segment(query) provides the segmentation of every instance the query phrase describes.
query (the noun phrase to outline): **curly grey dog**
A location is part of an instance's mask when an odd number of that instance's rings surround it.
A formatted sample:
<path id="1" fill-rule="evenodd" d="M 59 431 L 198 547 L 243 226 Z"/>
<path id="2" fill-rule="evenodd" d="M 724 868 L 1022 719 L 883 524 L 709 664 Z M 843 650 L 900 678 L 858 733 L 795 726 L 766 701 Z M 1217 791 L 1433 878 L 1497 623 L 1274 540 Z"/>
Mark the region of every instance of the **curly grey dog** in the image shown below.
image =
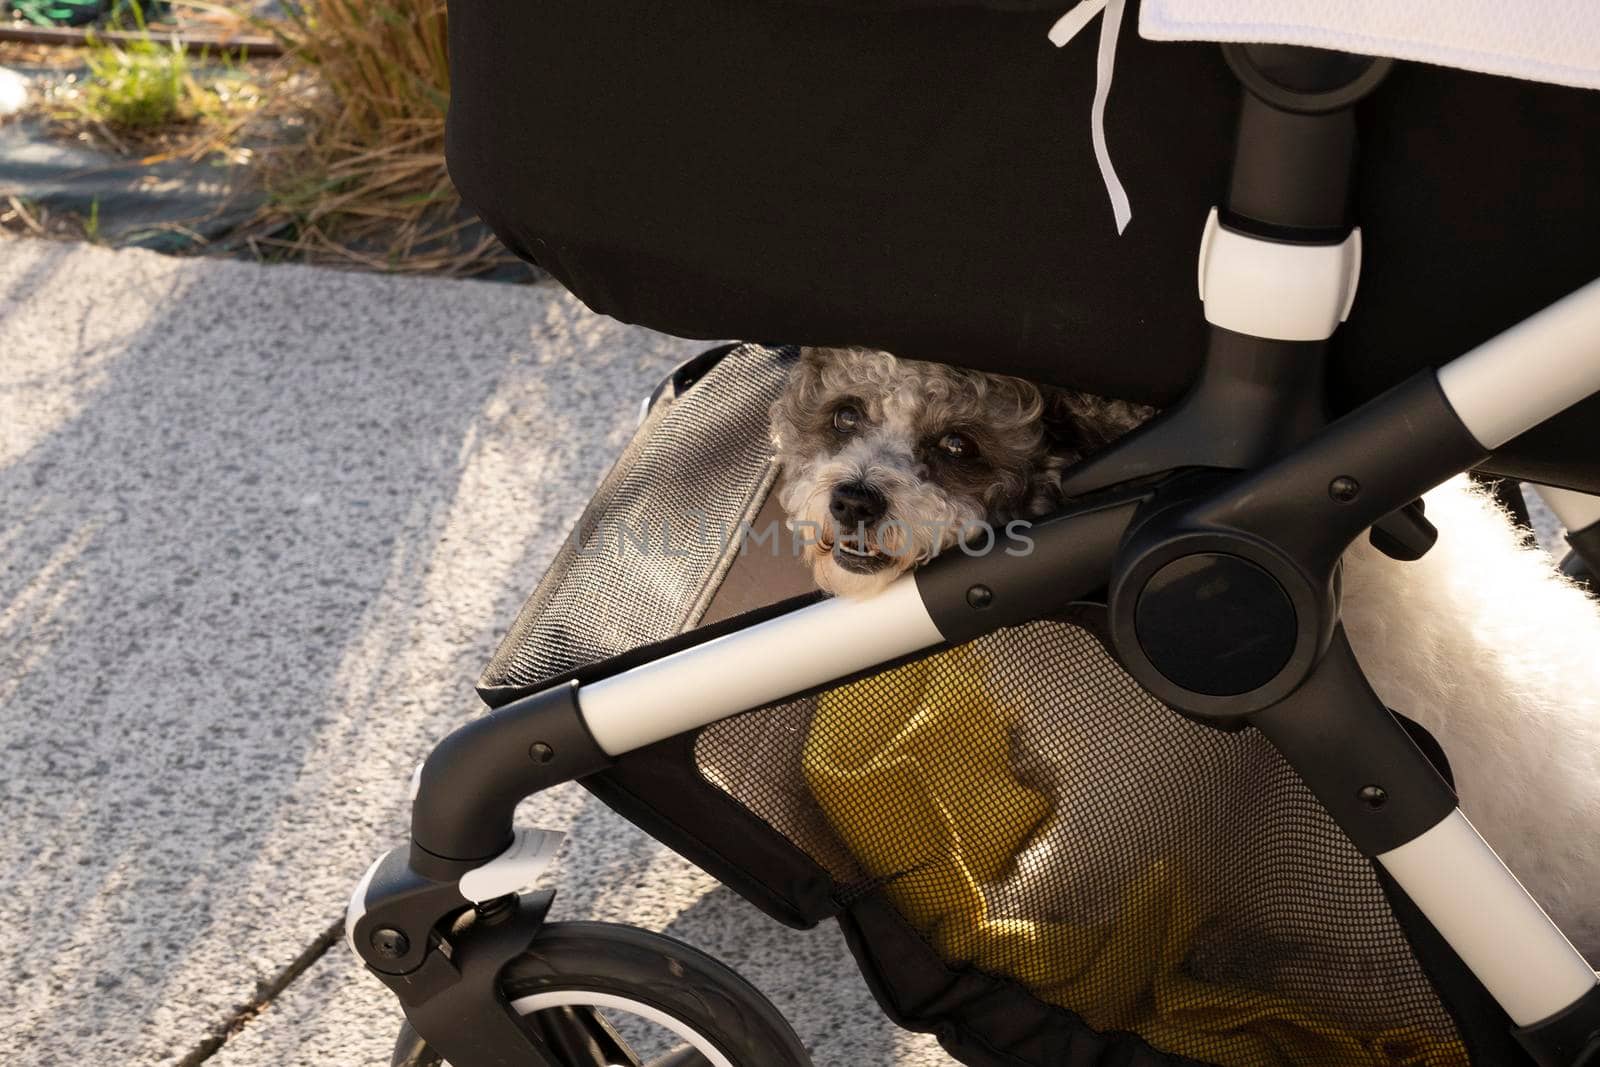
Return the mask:
<path id="1" fill-rule="evenodd" d="M 813 533 L 805 547 L 816 581 L 824 590 L 848 596 L 871 596 L 905 571 L 987 528 L 989 537 L 1012 522 L 1040 517 L 1058 505 L 1061 471 L 1149 418 L 1153 409 L 1066 390 L 1045 390 L 1022 379 L 909 360 L 871 349 L 806 348 L 772 411 L 773 436 L 785 474 L 780 500 L 792 526 Z"/>

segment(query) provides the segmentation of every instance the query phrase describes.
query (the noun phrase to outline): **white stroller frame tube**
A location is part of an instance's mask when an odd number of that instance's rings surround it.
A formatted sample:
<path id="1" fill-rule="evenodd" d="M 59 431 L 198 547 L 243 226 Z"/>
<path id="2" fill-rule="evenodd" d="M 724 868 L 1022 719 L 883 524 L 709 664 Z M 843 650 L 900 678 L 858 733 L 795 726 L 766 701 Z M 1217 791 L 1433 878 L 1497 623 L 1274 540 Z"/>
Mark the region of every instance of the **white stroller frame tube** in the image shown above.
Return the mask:
<path id="1" fill-rule="evenodd" d="M 1438 384 L 1464 425 L 1485 448 L 1493 450 L 1600 389 L 1600 280 L 1596 280 L 1438 369 Z"/>
<path id="2" fill-rule="evenodd" d="M 609 755 L 616 756 L 940 643 L 944 640 L 922 600 L 913 576 L 903 576 L 877 596 L 864 600 L 828 599 L 580 687 L 578 697 L 581 714 L 597 745 Z"/>
<path id="3" fill-rule="evenodd" d="M 1408 843 L 1376 857 L 1517 1026 L 1528 1026 L 1550 1017 L 1584 996 L 1596 983 L 1596 974 L 1559 930 L 1458 808 L 1434 827 Z"/>

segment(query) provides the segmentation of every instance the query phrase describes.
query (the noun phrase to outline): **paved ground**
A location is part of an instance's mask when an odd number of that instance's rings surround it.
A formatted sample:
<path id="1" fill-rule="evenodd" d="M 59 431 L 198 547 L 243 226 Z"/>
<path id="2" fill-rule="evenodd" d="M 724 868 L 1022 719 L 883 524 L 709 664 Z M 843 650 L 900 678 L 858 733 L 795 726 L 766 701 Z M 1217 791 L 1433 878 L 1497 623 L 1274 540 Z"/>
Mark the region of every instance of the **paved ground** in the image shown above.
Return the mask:
<path id="1" fill-rule="evenodd" d="M 169 258 L 88 247 L 0 240 L 0 829 L 1 1043 L 22 1064 L 366 1065 L 384 1063 L 398 1014 L 386 991 L 360 974 L 341 944 L 317 956 L 366 863 L 402 836 L 406 775 L 431 741 L 474 710 L 471 681 L 625 437 L 640 395 L 676 361 L 704 347 L 597 319 L 558 291 Z M 526 821 L 571 828 L 558 915 L 626 919 L 683 936 L 733 963 L 778 1002 L 824 1066 L 948 1064 L 927 1037 L 900 1034 L 876 1012 L 835 931 L 789 933 L 572 788 L 540 799 Z M 310 956 L 310 966 L 280 990 L 284 972 Z"/>

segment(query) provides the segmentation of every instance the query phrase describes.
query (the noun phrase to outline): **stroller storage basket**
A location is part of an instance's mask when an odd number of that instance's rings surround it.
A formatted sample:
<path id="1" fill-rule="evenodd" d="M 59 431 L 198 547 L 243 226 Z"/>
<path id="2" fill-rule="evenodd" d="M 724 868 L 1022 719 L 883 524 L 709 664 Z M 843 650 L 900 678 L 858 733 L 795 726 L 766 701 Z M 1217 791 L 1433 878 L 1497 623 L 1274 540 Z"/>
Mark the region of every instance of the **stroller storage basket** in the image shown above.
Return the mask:
<path id="1" fill-rule="evenodd" d="M 885 1010 L 902 1025 L 935 1032 L 967 1064 L 1431 1065 L 1528 1062 L 1506 1039 L 1506 1020 L 1337 826 L 1266 740 L 1252 729 L 1224 732 L 1180 718 L 1142 690 L 1107 651 L 1097 606 L 1083 605 L 1062 616 L 1030 623 L 730 719 L 630 754 L 584 783 L 610 805 L 786 923 L 803 927 L 836 916 Z M 787 593 L 806 596 L 807 578 L 775 508 L 766 412 L 790 368 L 793 352 L 748 344 L 702 359 L 661 395 L 479 681 L 484 697 L 496 706 L 564 677 L 598 678 L 731 619 L 741 623 Z"/>

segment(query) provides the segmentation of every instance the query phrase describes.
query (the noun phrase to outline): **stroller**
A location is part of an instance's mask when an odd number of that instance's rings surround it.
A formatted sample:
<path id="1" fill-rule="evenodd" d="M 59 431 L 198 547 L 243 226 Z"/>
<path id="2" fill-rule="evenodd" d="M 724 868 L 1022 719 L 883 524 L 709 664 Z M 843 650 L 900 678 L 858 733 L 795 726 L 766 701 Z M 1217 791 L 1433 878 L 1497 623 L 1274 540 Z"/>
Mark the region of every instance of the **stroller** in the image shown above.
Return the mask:
<path id="1" fill-rule="evenodd" d="M 1600 1065 L 1600 990 L 1595 973 L 1460 814 L 1442 749 L 1373 694 L 1339 624 L 1339 557 L 1360 536 L 1403 560 L 1426 553 L 1434 533 L 1418 499 L 1462 470 L 1554 487 L 1580 567 L 1600 553 L 1600 198 L 1600 64 L 1591 40 L 1547 42 L 1555 4 L 1486 20 L 1487 3 L 1452 6 L 1435 42 L 1383 5 L 1275 5 L 1289 15 L 1220 17 L 1221 0 L 1087 0 L 1063 17 L 1060 0 L 686 0 L 662 5 L 454 0 L 449 165 L 462 194 L 515 252 L 547 270 L 597 311 L 686 337 L 758 339 L 715 348 L 680 368 L 646 402 L 638 430 L 478 682 L 490 711 L 445 738 L 416 771 L 410 843 L 374 861 L 349 902 L 349 944 L 405 1006 L 394 1063 L 560 1067 L 800 1067 L 807 1053 L 776 1010 L 732 971 L 688 946 L 639 929 L 545 920 L 555 893 L 538 887 L 560 835 L 512 828 L 519 800 L 572 779 L 779 921 L 801 929 L 835 918 L 887 1015 L 977 1065 Z M 823 599 L 781 542 L 767 416 L 800 344 L 860 345 L 1163 406 L 1161 416 L 1066 474 L 1067 507 L 1033 526 L 1030 553 L 948 553 L 866 600 Z M 1007 768 L 1007 733 L 1019 707 L 1047 717 L 1076 778 L 1070 865 L 1035 870 L 1022 907 L 988 891 L 1053 811 Z"/>

